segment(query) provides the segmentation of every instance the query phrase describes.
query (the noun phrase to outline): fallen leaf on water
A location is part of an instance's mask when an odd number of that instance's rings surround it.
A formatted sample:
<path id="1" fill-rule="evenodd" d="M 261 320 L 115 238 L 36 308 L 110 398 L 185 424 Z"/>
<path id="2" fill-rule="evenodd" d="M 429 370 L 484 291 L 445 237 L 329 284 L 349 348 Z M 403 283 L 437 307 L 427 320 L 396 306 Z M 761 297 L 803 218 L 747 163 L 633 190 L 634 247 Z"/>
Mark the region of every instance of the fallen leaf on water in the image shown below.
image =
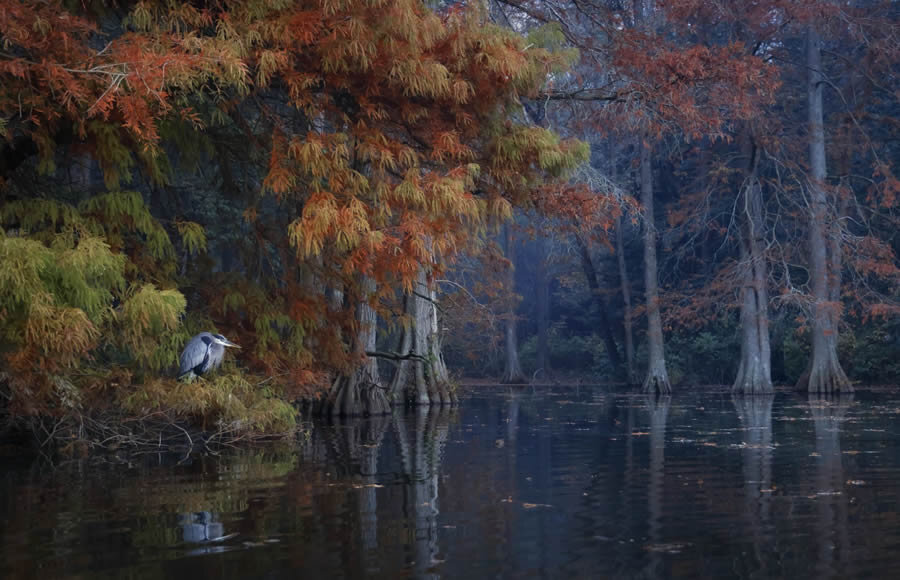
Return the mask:
<path id="1" fill-rule="evenodd" d="M 551 505 L 547 504 L 542 504 L 528 503 L 526 502 L 522 504 L 525 509 L 531 509 L 541 507 L 552 507 Z"/>
<path id="2" fill-rule="evenodd" d="M 866 484 L 868 483 L 863 480 L 847 480 L 846 484 L 851 485 L 861 486 Z"/>
<path id="3" fill-rule="evenodd" d="M 678 554 L 685 548 L 690 546 L 690 543 L 660 543 L 658 544 L 650 544 L 643 547 L 644 550 L 652 552 L 660 552 L 674 554 Z"/>
<path id="4" fill-rule="evenodd" d="M 853 455 L 861 453 L 860 451 L 856 450 L 846 450 L 848 451 L 843 451 L 843 454 Z"/>
<path id="5" fill-rule="evenodd" d="M 714 442 L 704 442 L 700 445 L 714 447 L 718 447 L 718 444 Z"/>
<path id="6" fill-rule="evenodd" d="M 640 432 L 636 431 L 631 433 L 632 436 L 645 436 L 651 434 L 648 432 Z"/>

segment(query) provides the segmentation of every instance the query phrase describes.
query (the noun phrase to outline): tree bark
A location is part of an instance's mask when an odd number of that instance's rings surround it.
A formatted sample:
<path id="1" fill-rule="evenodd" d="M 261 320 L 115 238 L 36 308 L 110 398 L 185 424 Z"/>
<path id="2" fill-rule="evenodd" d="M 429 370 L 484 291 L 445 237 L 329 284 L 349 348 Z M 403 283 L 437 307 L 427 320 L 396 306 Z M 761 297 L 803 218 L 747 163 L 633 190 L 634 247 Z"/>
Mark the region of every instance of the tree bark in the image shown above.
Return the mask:
<path id="1" fill-rule="evenodd" d="M 411 304 L 413 296 L 409 294 L 403 294 L 403 311 L 406 319 L 403 326 L 397 349 L 397 353 L 403 356 L 413 353 L 413 338 L 415 333 L 414 322 L 414 310 Z M 411 374 L 413 370 L 413 359 L 405 359 L 398 362 L 389 387 L 389 396 L 392 401 L 396 401 L 401 398 L 405 399 Z"/>
<path id="2" fill-rule="evenodd" d="M 655 227 L 651 155 L 650 144 L 641 143 L 640 177 L 641 191 L 641 202 L 643 206 L 644 236 L 644 261 L 645 295 L 648 324 L 648 372 L 643 384 L 643 391 L 647 393 L 657 392 L 663 394 L 671 393 L 671 385 L 667 372 L 664 351 L 664 344 L 659 303 L 657 261 L 657 231 Z"/>
<path id="3" fill-rule="evenodd" d="M 797 387 L 809 392 L 823 394 L 852 391 L 850 383 L 839 362 L 837 351 L 840 310 L 840 267 L 841 258 L 836 233 L 827 234 L 829 210 L 825 184 L 827 172 L 825 146 L 823 104 L 822 94 L 824 83 L 822 71 L 820 38 L 814 26 L 810 24 L 807 35 L 808 107 L 810 174 L 809 180 L 810 206 L 809 245 L 810 258 L 809 266 L 813 304 L 812 313 L 812 350 L 810 363 L 807 372 L 800 378 Z"/>
<path id="4" fill-rule="evenodd" d="M 537 369 L 535 375 L 540 371 L 546 377 L 550 372 L 548 336 L 549 326 L 549 311 L 550 301 L 549 290 L 550 282 L 548 274 L 546 243 L 542 238 L 538 241 L 539 255 L 539 261 L 537 265 L 536 278 L 537 294 L 536 298 L 537 306 L 537 342 L 536 363 Z"/>
<path id="5" fill-rule="evenodd" d="M 334 380 L 327 396 L 323 399 L 319 410 L 323 414 L 334 416 L 358 416 L 386 414 L 390 412 L 390 402 L 387 396 L 387 389 L 382 386 L 380 381 L 377 358 L 367 356 L 364 362 L 348 373 L 342 373 Z M 354 338 L 353 351 L 355 355 L 364 356 L 366 352 L 371 352 L 376 350 L 377 315 L 368 302 L 369 298 L 376 290 L 375 279 L 364 277 L 361 283 L 362 297 L 358 303 L 356 313 L 358 325 L 358 330 Z"/>
<path id="6" fill-rule="evenodd" d="M 576 241 L 578 245 L 583 271 L 587 280 L 593 301 L 597 308 L 600 325 L 600 331 L 608 357 L 613 368 L 613 373 L 617 376 L 621 376 L 622 370 L 622 363 L 615 340 L 611 323 L 607 311 L 608 305 L 603 297 L 599 277 L 591 256 L 589 247 L 586 240 L 576 234 Z"/>
<path id="7" fill-rule="evenodd" d="M 623 302 L 624 318 L 624 342 L 626 365 L 627 379 L 628 385 L 635 384 L 633 326 L 633 315 L 631 299 L 631 285 L 626 263 L 623 223 L 620 215 L 616 221 L 616 247 L 619 275 Z"/>
<path id="8" fill-rule="evenodd" d="M 741 276 L 742 280 L 741 297 L 741 356 L 737 376 L 732 388 L 734 393 L 754 395 L 774 392 L 771 377 L 771 351 L 769 331 L 766 259 L 764 249 L 764 225 L 762 207 L 762 192 L 758 177 L 758 149 L 750 143 L 750 166 L 742 196 L 741 219 Z"/>
<path id="9" fill-rule="evenodd" d="M 403 297 L 406 317 L 409 321 L 409 326 L 404 328 L 398 349 L 400 355 L 417 354 L 417 357 L 399 361 L 389 389 L 392 399 L 403 397 L 410 405 L 455 405 L 458 401 L 457 396 L 451 385 L 447 368 L 443 358 L 436 295 L 433 287 L 429 285 L 423 269 L 418 276 L 414 292 Z"/>
<path id="10" fill-rule="evenodd" d="M 518 354 L 516 311 L 515 305 L 516 301 L 510 298 L 505 321 L 505 336 L 504 347 L 505 359 L 504 371 L 501 382 L 505 384 L 520 384 L 528 382 L 522 370 Z M 505 254 L 510 263 L 510 267 L 507 276 L 507 290 L 512 295 L 515 290 L 515 252 L 513 236 L 510 226 L 506 225 L 504 229 Z"/>

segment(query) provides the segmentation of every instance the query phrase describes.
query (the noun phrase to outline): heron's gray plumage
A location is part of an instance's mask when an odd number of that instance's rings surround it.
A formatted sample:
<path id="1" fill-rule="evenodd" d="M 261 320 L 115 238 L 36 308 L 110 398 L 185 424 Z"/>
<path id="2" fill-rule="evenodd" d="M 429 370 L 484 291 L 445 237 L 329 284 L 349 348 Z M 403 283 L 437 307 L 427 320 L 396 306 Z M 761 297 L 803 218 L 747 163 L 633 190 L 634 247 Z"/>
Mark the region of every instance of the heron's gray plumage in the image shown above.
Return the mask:
<path id="1" fill-rule="evenodd" d="M 230 346 L 236 347 L 239 346 L 227 340 L 224 336 L 207 332 L 202 332 L 190 339 L 180 356 L 180 367 L 178 375 L 179 379 L 185 377 L 192 379 L 220 366 L 224 358 L 225 347 Z"/>

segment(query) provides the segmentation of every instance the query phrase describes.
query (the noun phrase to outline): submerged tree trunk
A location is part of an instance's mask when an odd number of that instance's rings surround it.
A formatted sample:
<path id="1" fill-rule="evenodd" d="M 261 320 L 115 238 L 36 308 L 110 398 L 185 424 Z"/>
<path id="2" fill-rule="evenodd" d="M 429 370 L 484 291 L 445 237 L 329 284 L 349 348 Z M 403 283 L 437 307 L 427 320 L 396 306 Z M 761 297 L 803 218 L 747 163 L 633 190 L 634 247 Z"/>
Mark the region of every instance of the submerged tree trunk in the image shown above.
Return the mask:
<path id="1" fill-rule="evenodd" d="M 420 271 L 413 293 L 404 296 L 404 307 L 408 325 L 404 327 L 398 348 L 398 355 L 411 358 L 400 360 L 389 389 L 392 399 L 402 398 L 412 405 L 452 405 L 457 403 L 457 396 L 451 385 L 447 368 L 442 354 L 441 339 L 436 297 L 436 293 L 427 280 L 424 271 Z"/>
<path id="2" fill-rule="evenodd" d="M 334 380 L 327 396 L 323 399 L 319 409 L 321 413 L 336 416 L 353 416 L 386 414 L 390 412 L 390 402 L 387 396 L 387 390 L 381 385 L 377 359 L 373 357 L 366 357 L 365 362 L 348 373 L 342 373 Z M 363 296 L 357 305 L 357 320 L 359 327 L 354 340 L 354 354 L 362 357 L 367 352 L 376 351 L 377 314 L 368 302 L 369 298 L 376 291 L 375 280 L 364 276 L 361 286 Z"/>
<path id="3" fill-rule="evenodd" d="M 616 247 L 619 275 L 623 302 L 624 318 L 624 339 L 627 379 L 628 385 L 635 384 L 633 328 L 633 319 L 631 299 L 631 286 L 625 258 L 623 222 L 620 215 L 616 221 Z"/>
<path id="4" fill-rule="evenodd" d="M 644 261 L 645 295 L 648 324 L 647 338 L 648 342 L 648 372 L 643 384 L 643 391 L 647 393 L 671 393 L 671 386 L 666 368 L 662 327 L 659 304 L 657 258 L 657 231 L 655 227 L 651 155 L 649 144 L 641 143 L 640 177 L 641 193 L 641 202 L 643 206 L 644 236 Z"/>
<path id="5" fill-rule="evenodd" d="M 516 301 L 510 298 L 505 320 L 504 361 L 504 371 L 501 382 L 508 384 L 519 384 L 528 382 L 519 362 L 517 339 Z M 511 229 L 508 224 L 504 229 L 505 254 L 510 263 L 507 278 L 507 291 L 512 295 L 515 290 L 515 248 Z"/>
<path id="6" fill-rule="evenodd" d="M 840 364 L 837 353 L 840 305 L 839 278 L 834 292 L 835 282 L 831 277 L 839 277 L 841 264 L 839 243 L 834 236 L 827 233 L 829 210 L 825 186 L 827 171 L 826 165 L 822 91 L 824 84 L 824 77 L 822 73 L 820 38 L 814 27 L 810 25 L 807 36 L 808 107 L 810 172 L 809 183 L 810 205 L 809 248 L 810 255 L 809 266 L 813 299 L 812 316 L 812 350 L 810 363 L 807 371 L 798 382 L 798 388 L 814 393 L 827 393 L 853 391 L 850 382 Z"/>
<path id="7" fill-rule="evenodd" d="M 741 240 L 741 275 L 742 280 L 741 297 L 741 356 L 736 379 L 732 388 L 733 392 L 743 394 L 768 394 L 774 392 L 771 377 L 771 354 L 768 313 L 767 272 L 764 244 L 764 227 L 762 207 L 762 192 L 758 177 L 758 149 L 751 143 L 750 167 L 742 197 L 743 204 L 740 211 L 742 217 Z"/>

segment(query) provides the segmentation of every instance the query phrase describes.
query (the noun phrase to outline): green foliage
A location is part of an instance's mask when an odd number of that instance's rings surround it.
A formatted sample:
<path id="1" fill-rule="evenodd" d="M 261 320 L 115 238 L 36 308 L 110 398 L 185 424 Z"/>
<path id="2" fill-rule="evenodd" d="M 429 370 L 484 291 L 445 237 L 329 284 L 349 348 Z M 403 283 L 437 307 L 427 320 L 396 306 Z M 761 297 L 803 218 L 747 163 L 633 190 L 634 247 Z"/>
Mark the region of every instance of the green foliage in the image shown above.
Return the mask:
<path id="1" fill-rule="evenodd" d="M 61 353 L 67 350 L 63 343 L 60 349 L 47 348 L 59 340 L 72 340 L 72 346 L 88 347 L 97 328 L 114 317 L 110 307 L 115 294 L 124 287 L 124 257 L 111 252 L 108 245 L 98 238 L 86 236 L 75 242 L 71 235 L 57 235 L 48 246 L 37 240 L 7 236 L 0 239 L 0 260 L 5 265 L 0 270 L 0 332 L 3 351 L 33 345 L 47 353 Z"/>
<path id="2" fill-rule="evenodd" d="M 854 380 L 864 384 L 877 384 L 881 383 L 896 384 L 900 379 L 900 360 L 897 356 L 900 333 L 900 326 L 882 321 L 877 321 L 841 334 L 839 349 L 840 358 L 849 376 Z"/>
<path id="3" fill-rule="evenodd" d="M 91 197 L 79 206 L 79 211 L 90 218 L 89 225 L 93 230 L 106 236 L 111 245 L 121 248 L 130 244 L 141 245 L 157 262 L 174 259 L 174 248 L 165 229 L 152 215 L 139 193 L 132 191 L 108 193 Z"/>
<path id="4" fill-rule="evenodd" d="M 561 25 L 557 22 L 549 22 L 529 31 L 527 38 L 528 46 L 543 49 L 557 57 L 551 72 L 566 72 L 577 62 L 580 56 L 578 49 L 569 46 Z"/>
<path id="5" fill-rule="evenodd" d="M 777 366 L 773 364 L 774 381 L 780 379 L 788 384 L 794 384 L 805 371 L 809 363 L 811 351 L 808 338 L 804 335 L 798 334 L 795 328 L 791 327 L 784 332 L 784 338 L 781 344 L 781 349 L 783 363 L 781 373 L 778 373 L 779 370 Z"/>
<path id="6" fill-rule="evenodd" d="M 0 263 L 0 355 L 5 359 L 12 406 L 33 413 L 58 413 L 77 408 L 91 389 L 91 367 L 115 362 L 128 364 L 136 370 L 147 368 L 157 371 L 172 366 L 185 339 L 179 321 L 187 306 L 182 293 L 129 279 L 127 272 L 138 268 L 123 250 L 132 249 L 141 241 L 160 261 L 174 254 L 165 230 L 149 213 L 139 193 L 109 193 L 86 200 L 78 208 L 61 202 L 41 199 L 14 201 L 0 208 Z"/>
<path id="7" fill-rule="evenodd" d="M 186 309 L 186 301 L 183 295 L 175 290 L 160 290 L 151 284 L 145 284 L 123 302 L 119 316 L 124 342 L 130 349 L 136 361 L 156 371 L 169 367 L 178 357 L 181 348 L 188 338 L 187 333 L 179 332 L 179 321 Z"/>
<path id="8" fill-rule="evenodd" d="M 190 253 L 206 252 L 207 248 L 207 239 L 205 229 L 199 224 L 195 222 L 180 221 L 176 223 L 176 227 L 181 237 L 185 249 Z"/>
<path id="9" fill-rule="evenodd" d="M 201 378 L 190 383 L 159 380 L 149 382 L 144 388 L 138 389 L 123 398 L 123 406 L 129 411 L 142 414 L 151 413 L 157 410 L 168 411 L 203 422 L 208 428 L 213 427 L 234 433 L 281 434 L 293 431 L 296 426 L 297 410 L 277 395 L 273 390 L 249 381 L 245 375 L 234 369 L 227 369 L 211 378 Z"/>
<path id="10" fill-rule="evenodd" d="M 728 385 L 734 380 L 740 358 L 740 330 L 735 317 L 723 316 L 698 331 L 683 331 L 673 332 L 666 337 L 666 362 L 670 380 L 675 384 L 700 385 Z M 639 347 L 638 354 L 642 359 L 646 356 L 643 349 Z"/>

